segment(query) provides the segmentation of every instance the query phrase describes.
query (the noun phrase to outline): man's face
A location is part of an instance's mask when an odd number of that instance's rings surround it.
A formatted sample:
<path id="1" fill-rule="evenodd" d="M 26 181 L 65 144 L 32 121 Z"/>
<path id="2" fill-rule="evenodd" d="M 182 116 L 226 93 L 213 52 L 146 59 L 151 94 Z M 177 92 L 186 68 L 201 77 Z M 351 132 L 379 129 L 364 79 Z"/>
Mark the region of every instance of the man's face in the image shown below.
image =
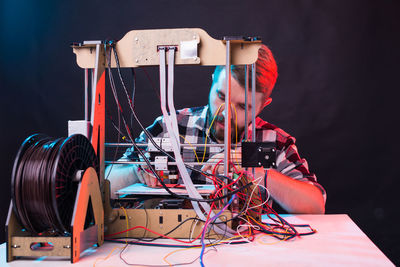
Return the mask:
<path id="1" fill-rule="evenodd" d="M 219 143 L 224 142 L 224 127 L 225 105 L 220 105 L 225 103 L 225 90 L 226 86 L 225 81 L 225 70 L 220 71 L 218 76 L 214 76 L 209 96 L 209 105 L 210 115 L 209 122 L 211 123 L 212 119 L 216 116 L 210 131 L 212 135 L 216 138 Z M 238 133 L 237 140 L 240 141 L 240 138 L 243 132 L 246 127 L 245 122 L 245 89 L 231 76 L 231 122 L 232 142 L 235 142 L 236 138 L 235 133 L 235 125 L 237 122 L 237 129 Z M 270 101 L 265 101 L 264 93 L 256 92 L 255 105 L 256 115 L 258 115 L 261 111 Z M 247 118 L 249 124 L 251 121 L 251 93 L 248 91 L 248 111 Z M 221 106 L 221 109 L 217 109 Z M 235 113 L 235 108 L 236 110 L 236 116 Z"/>

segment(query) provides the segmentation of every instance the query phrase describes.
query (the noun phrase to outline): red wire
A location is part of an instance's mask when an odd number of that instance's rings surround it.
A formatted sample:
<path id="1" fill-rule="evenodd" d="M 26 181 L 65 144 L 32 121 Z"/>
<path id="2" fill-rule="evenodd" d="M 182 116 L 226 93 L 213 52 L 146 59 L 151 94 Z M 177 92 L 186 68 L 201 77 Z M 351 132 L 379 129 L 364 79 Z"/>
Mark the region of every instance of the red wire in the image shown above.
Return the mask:
<path id="1" fill-rule="evenodd" d="M 124 233 L 132 230 L 139 229 L 143 229 L 152 233 L 163 237 L 169 239 L 180 242 L 184 243 L 188 243 L 188 244 L 192 243 L 198 239 L 199 239 L 202 233 L 201 231 L 198 236 L 194 239 L 190 241 L 186 241 L 173 238 L 154 231 L 145 227 L 141 226 L 136 226 L 119 232 L 107 235 L 104 237 L 109 237 Z M 215 204 L 215 202 L 213 202 L 210 208 L 210 212 L 208 214 L 206 221 L 206 223 L 209 219 L 211 212 L 212 211 Z"/>
<path id="2" fill-rule="evenodd" d="M 139 229 L 139 228 L 143 229 L 152 233 L 163 237 L 169 239 L 180 242 L 185 243 L 192 243 L 196 240 L 201 236 L 201 233 L 194 239 L 190 241 L 186 241 L 173 238 L 154 231 L 145 227 L 141 226 L 136 226 L 131 228 L 115 233 L 104 236 L 107 237 L 105 238 L 109 237 L 124 233 L 132 230 Z"/>

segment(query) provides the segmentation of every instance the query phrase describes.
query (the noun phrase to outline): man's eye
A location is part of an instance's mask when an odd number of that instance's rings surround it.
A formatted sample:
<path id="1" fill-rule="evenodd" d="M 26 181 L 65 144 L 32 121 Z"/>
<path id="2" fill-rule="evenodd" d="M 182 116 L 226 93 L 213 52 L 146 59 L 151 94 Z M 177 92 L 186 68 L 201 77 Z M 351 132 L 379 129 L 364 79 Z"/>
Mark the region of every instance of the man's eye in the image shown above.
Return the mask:
<path id="1" fill-rule="evenodd" d="M 245 105 L 243 104 L 239 104 L 238 107 L 243 110 L 245 110 Z"/>
<path id="2" fill-rule="evenodd" d="M 217 94 L 218 98 L 220 98 L 222 100 L 226 99 L 225 98 L 225 97 L 222 93 L 218 92 Z"/>

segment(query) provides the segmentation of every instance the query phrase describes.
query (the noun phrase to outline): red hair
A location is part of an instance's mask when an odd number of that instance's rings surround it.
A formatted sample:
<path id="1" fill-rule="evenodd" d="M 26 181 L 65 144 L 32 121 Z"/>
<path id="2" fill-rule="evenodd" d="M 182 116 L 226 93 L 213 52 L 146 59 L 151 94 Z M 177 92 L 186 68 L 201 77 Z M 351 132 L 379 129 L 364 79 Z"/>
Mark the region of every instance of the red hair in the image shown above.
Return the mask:
<path id="1" fill-rule="evenodd" d="M 270 96 L 276 82 L 278 76 L 277 65 L 272 53 L 270 49 L 266 45 L 262 44 L 258 52 L 258 58 L 256 62 L 256 91 L 264 93 L 266 99 Z M 231 72 L 234 79 L 243 87 L 245 87 L 245 65 L 231 65 Z M 224 66 L 217 66 L 214 72 L 214 76 L 219 75 L 219 72 L 224 69 Z M 251 71 L 249 71 L 249 88 L 251 88 L 251 81 L 252 83 L 251 75 Z"/>

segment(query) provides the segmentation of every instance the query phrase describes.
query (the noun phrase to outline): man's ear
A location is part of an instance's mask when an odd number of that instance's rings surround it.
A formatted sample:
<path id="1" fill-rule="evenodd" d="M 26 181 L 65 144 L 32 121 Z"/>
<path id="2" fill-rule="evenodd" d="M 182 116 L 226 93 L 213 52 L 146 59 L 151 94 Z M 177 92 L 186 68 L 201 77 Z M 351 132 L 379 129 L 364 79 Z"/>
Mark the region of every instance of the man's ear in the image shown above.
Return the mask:
<path id="1" fill-rule="evenodd" d="M 266 100 L 264 103 L 263 108 L 264 108 L 270 104 L 271 104 L 272 100 L 272 98 L 270 97 L 267 99 Z"/>

